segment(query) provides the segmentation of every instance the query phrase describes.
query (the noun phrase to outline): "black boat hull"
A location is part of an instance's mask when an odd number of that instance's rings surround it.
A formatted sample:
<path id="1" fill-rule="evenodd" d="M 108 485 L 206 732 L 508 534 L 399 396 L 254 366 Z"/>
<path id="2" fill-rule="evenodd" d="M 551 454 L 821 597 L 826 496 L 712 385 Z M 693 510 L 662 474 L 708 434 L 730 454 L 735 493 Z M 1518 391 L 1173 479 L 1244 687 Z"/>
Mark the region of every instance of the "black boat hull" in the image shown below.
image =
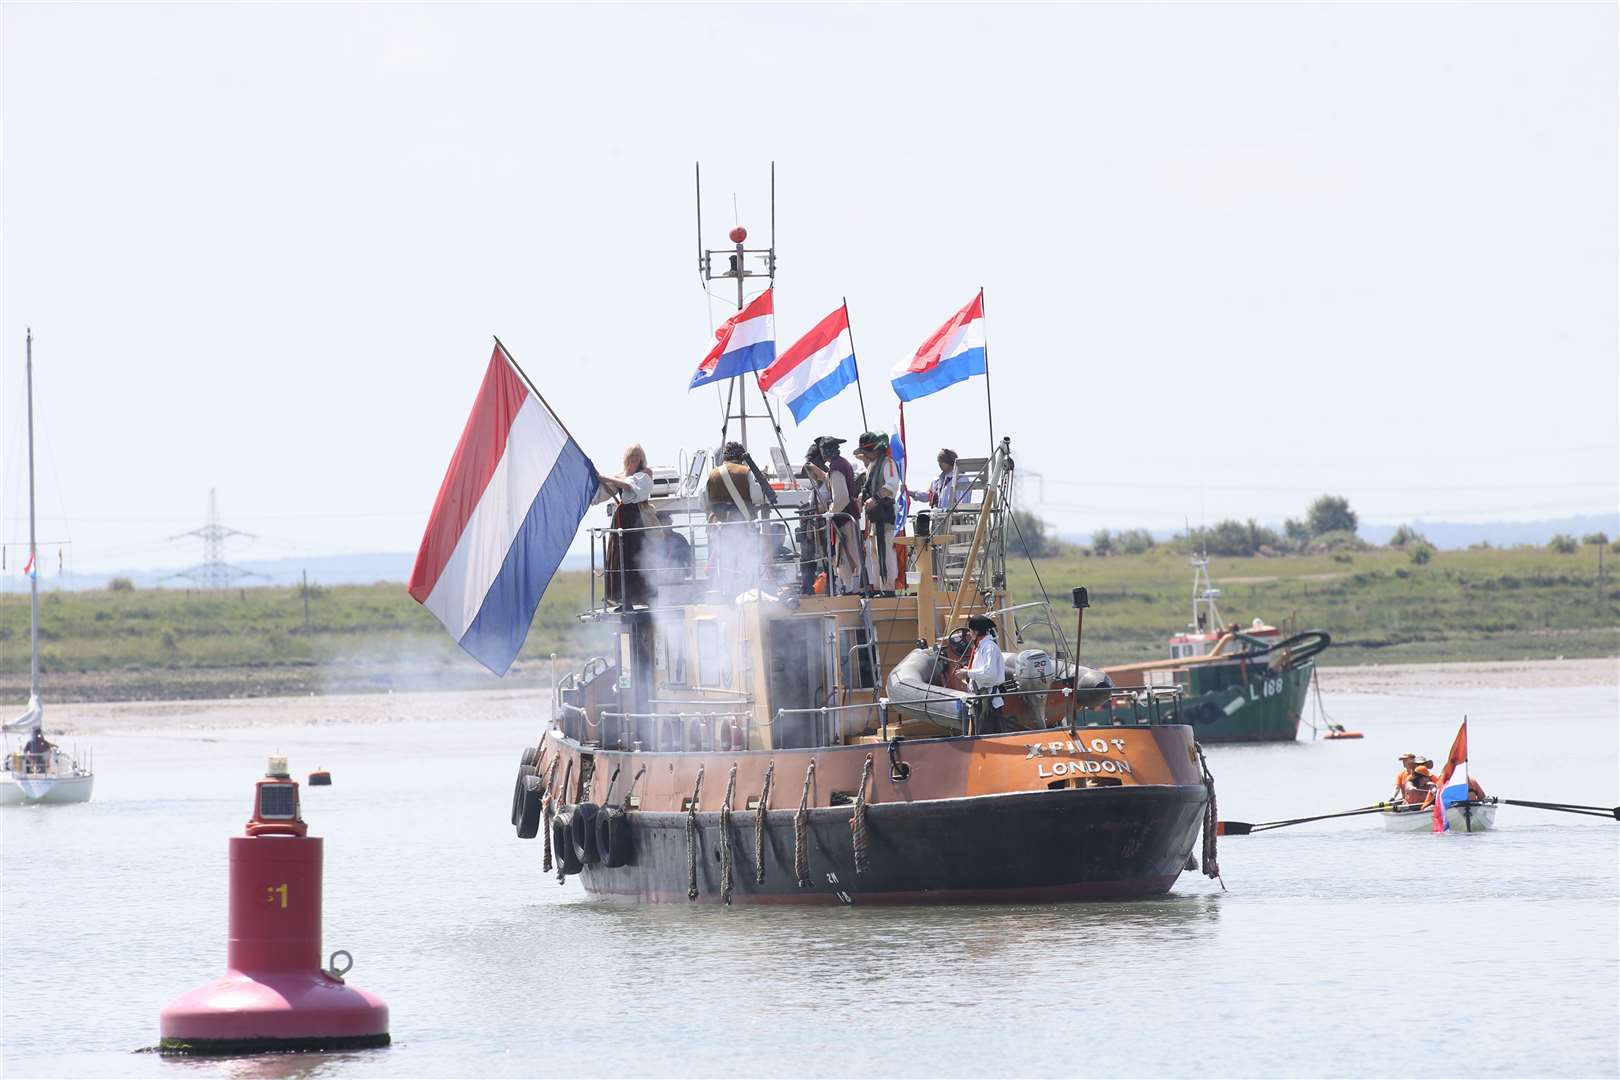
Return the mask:
<path id="1" fill-rule="evenodd" d="M 732 812 L 727 836 L 722 836 L 721 813 L 699 812 L 694 834 L 686 813 L 628 813 L 630 843 L 626 865 L 611 868 L 600 862 L 583 867 L 580 877 L 588 893 L 646 902 L 723 902 L 729 839 L 730 902 L 825 904 L 1015 903 L 1143 897 L 1167 892 L 1183 869 L 1195 842 L 1208 794 L 1201 785 L 1159 785 L 1064 789 L 866 806 L 865 869 L 857 871 L 852 806 L 811 809 L 805 833 L 808 884 L 800 885 L 795 872 L 795 810 L 777 808 L 766 815 L 763 847 L 764 881 L 756 880 L 757 810 Z M 695 875 L 689 860 L 695 847 Z"/>

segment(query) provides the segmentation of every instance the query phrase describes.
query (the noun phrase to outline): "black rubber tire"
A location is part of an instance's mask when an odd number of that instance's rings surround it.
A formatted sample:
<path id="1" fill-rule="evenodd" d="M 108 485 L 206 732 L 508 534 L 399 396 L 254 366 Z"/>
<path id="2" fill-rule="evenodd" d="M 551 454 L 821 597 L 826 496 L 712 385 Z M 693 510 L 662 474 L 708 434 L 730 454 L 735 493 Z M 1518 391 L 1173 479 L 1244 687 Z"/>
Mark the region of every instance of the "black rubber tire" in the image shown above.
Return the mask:
<path id="1" fill-rule="evenodd" d="M 537 776 L 529 775 L 518 780 L 522 794 L 516 829 L 517 835 L 520 839 L 532 839 L 537 836 L 542 818 L 543 783 Z"/>
<path id="2" fill-rule="evenodd" d="M 616 868 L 629 864 L 631 855 L 630 834 L 626 812 L 621 806 L 604 806 L 596 816 L 597 848 L 603 865 L 609 868 Z"/>
<path id="3" fill-rule="evenodd" d="M 581 866 L 571 839 L 572 807 L 557 812 L 552 818 L 552 840 L 553 858 L 557 869 L 565 876 L 579 873 Z"/>
<path id="4" fill-rule="evenodd" d="M 597 845 L 597 834 L 596 819 L 600 810 L 594 803 L 577 804 L 573 809 L 570 827 L 571 845 L 578 861 L 583 865 L 593 865 L 601 860 Z"/>
<path id="5" fill-rule="evenodd" d="M 520 766 L 529 767 L 534 765 L 538 756 L 538 747 L 530 747 L 524 749 L 520 763 Z"/>
<path id="6" fill-rule="evenodd" d="M 536 775 L 536 769 L 531 765 L 524 765 L 519 768 L 515 785 L 511 809 L 511 822 L 515 827 L 519 821 L 525 777 Z"/>

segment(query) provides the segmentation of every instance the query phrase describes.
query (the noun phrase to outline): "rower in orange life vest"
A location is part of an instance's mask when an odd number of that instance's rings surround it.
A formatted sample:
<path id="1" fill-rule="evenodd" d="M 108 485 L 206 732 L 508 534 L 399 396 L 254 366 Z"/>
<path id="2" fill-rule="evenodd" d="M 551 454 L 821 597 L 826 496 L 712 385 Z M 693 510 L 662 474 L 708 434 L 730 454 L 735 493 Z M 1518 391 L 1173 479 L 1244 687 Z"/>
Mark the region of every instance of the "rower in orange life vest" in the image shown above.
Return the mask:
<path id="1" fill-rule="evenodd" d="M 1427 766 L 1419 764 L 1414 766 L 1406 783 L 1403 788 L 1402 794 L 1406 804 L 1423 808 L 1430 808 L 1439 789 Z"/>
<path id="2" fill-rule="evenodd" d="M 1467 777 L 1468 800 L 1475 802 L 1482 802 L 1486 800 L 1487 796 L 1482 787 L 1470 773 Z M 1425 759 L 1419 767 L 1425 769 L 1430 775 L 1438 790 L 1440 779 L 1434 771 L 1435 765 L 1433 759 Z"/>
<path id="3" fill-rule="evenodd" d="M 1412 776 L 1412 771 L 1417 764 L 1418 756 L 1412 752 L 1405 752 L 1399 758 L 1402 767 L 1395 780 L 1392 800 L 1399 801 L 1403 799 L 1406 787 Z"/>

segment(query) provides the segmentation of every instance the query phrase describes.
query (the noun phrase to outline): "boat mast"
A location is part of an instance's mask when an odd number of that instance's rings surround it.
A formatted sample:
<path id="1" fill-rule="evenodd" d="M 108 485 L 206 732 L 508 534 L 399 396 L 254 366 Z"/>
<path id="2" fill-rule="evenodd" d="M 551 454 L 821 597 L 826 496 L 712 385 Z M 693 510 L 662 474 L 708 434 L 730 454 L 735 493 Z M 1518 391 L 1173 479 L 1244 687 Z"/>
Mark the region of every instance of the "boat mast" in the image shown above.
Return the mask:
<path id="1" fill-rule="evenodd" d="M 745 248 L 748 231 L 738 223 L 729 233 L 733 249 L 708 249 L 704 247 L 701 219 L 701 166 L 696 166 L 697 215 L 700 275 L 706 288 L 710 282 L 727 278 L 736 280 L 737 308 L 739 312 L 746 306 L 745 279 L 765 276 L 773 285 L 776 266 L 774 243 L 775 201 L 774 162 L 771 167 L 771 236 L 769 246 L 762 248 Z M 731 419 L 739 419 L 742 445 L 748 447 L 747 419 L 767 419 L 776 433 L 778 443 L 786 454 L 780 426 L 769 400 L 761 389 L 761 399 L 765 410 L 763 414 L 748 414 L 746 385 L 750 375 L 758 385 L 759 377 L 757 371 L 733 376 L 728 394 L 722 429 L 722 443 L 725 439 Z M 748 256 L 761 256 L 767 268 L 763 271 L 747 270 L 746 261 Z M 726 269 L 716 273 L 714 256 L 723 252 L 726 256 Z M 731 413 L 731 400 L 738 402 L 737 413 Z"/>
<path id="2" fill-rule="evenodd" d="M 26 360 L 29 508 L 29 539 L 28 562 L 31 591 L 30 629 L 31 633 L 30 702 L 37 701 L 39 688 L 38 601 L 38 576 L 35 499 L 34 432 L 32 400 L 32 334 L 29 326 L 26 338 Z"/>

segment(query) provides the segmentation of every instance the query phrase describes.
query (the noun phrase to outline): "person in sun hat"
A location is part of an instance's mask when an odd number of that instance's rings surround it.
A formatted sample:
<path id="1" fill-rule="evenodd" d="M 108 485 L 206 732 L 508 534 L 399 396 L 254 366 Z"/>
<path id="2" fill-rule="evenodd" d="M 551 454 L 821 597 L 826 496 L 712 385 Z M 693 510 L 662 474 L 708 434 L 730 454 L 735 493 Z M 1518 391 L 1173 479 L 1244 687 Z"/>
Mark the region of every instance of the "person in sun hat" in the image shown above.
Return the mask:
<path id="1" fill-rule="evenodd" d="M 1418 761 L 1418 755 L 1414 752 L 1404 752 L 1399 758 L 1402 767 L 1395 780 L 1393 798 L 1398 801 L 1404 796 L 1406 786 Z"/>
<path id="2" fill-rule="evenodd" d="M 894 595 L 898 573 L 894 542 L 896 522 L 896 498 L 900 489 L 899 473 L 889 453 L 888 436 L 869 431 L 861 434 L 855 454 L 867 468 L 861 491 L 861 504 L 867 520 L 867 563 L 873 590 L 879 595 Z"/>

